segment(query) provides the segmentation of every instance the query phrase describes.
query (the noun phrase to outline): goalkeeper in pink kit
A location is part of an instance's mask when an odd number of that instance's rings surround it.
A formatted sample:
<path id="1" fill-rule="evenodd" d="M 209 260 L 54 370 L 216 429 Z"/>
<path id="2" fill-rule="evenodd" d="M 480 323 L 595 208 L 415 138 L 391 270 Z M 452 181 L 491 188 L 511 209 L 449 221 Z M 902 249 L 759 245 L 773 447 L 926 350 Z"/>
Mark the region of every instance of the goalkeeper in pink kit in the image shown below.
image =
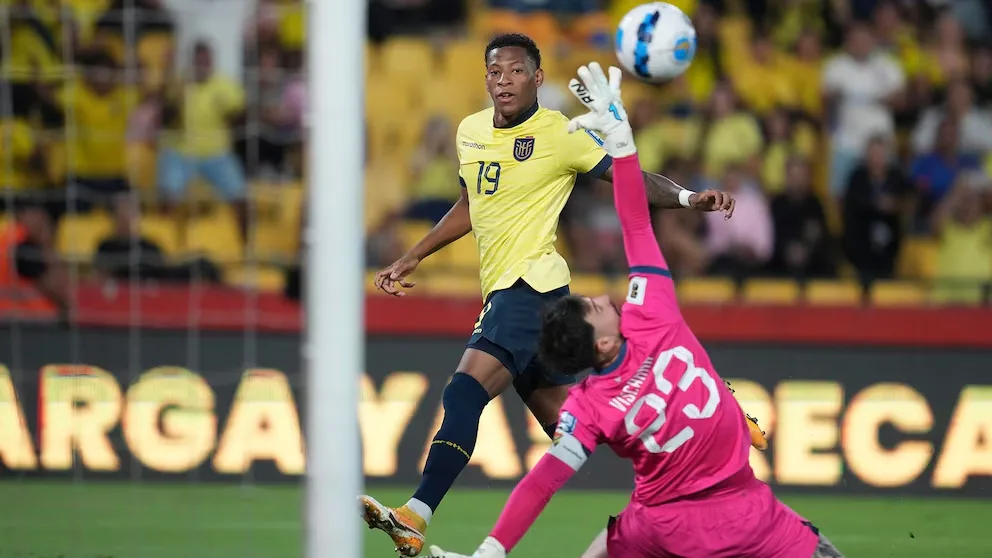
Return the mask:
<path id="1" fill-rule="evenodd" d="M 620 69 L 610 68 L 609 81 L 597 63 L 578 69 L 581 81 L 573 79 L 569 86 L 590 112 L 571 121 L 570 132 L 582 128 L 601 132 L 607 152 L 614 157 L 614 194 L 630 271 L 629 292 L 620 311 L 604 296 L 593 298 L 569 296 L 555 302 L 545 313 L 540 344 L 541 357 L 560 372 L 574 374 L 590 367 L 595 371 L 573 388 L 562 408 L 552 448 L 514 489 L 494 529 L 472 557 L 502 558 L 514 548 L 554 494 L 580 468 L 598 445 L 607 444 L 617 455 L 633 462 L 636 483 L 629 505 L 610 524 L 585 555 L 621 558 L 835 558 L 843 556 L 814 526 L 776 499 L 767 485 L 755 478 L 748 461 L 751 440 L 746 417 L 679 312 L 673 283 L 653 231 L 642 176 L 626 114 L 620 100 Z M 432 546 L 434 556 L 454 558 L 461 556 Z"/>

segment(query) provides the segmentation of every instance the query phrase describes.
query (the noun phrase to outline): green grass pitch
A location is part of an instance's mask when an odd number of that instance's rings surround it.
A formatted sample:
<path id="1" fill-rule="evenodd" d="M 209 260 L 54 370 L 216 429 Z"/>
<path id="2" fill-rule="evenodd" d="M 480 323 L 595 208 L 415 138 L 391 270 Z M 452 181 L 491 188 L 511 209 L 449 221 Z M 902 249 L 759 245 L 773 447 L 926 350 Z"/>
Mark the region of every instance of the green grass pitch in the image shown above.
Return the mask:
<path id="1" fill-rule="evenodd" d="M 301 556 L 301 493 L 299 488 L 217 485 L 43 482 L 0 480 L 0 558 L 276 558 Z M 975 500 L 785 496 L 785 501 L 817 524 L 849 558 L 914 557 L 986 558 L 992 555 L 992 535 L 989 530 L 992 502 Z M 603 525 L 607 516 L 621 509 L 628 495 L 622 493 L 566 491 L 558 495 L 512 556 L 516 557 L 577 556 Z M 430 531 L 430 540 L 448 549 L 470 553 L 489 530 L 508 494 L 505 490 L 454 489 L 436 516 Z M 395 556 L 387 539 L 379 532 L 366 531 L 364 558 L 384 558 Z M 371 486 L 370 493 L 388 504 L 404 501 L 410 490 Z"/>

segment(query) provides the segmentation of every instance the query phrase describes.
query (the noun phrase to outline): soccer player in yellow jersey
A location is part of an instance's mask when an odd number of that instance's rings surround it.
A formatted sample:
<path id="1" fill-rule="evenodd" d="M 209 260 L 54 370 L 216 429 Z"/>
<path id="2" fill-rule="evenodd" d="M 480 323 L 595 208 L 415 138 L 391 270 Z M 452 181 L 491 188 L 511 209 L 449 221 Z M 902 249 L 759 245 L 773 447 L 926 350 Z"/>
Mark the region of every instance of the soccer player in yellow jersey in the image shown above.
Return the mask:
<path id="1" fill-rule="evenodd" d="M 612 181 L 612 160 L 602 148 L 603 141 L 593 133 L 567 133 L 568 117 L 537 105 L 537 91 L 544 81 L 539 49 L 530 38 L 515 33 L 496 37 L 485 49 L 486 88 L 495 106 L 464 118 L 455 137 L 460 162 L 461 196 L 438 225 L 404 256 L 376 275 L 376 286 L 392 295 L 403 296 L 403 289 L 415 286 L 406 279 L 422 259 L 472 231 L 479 247 L 484 306 L 456 371 L 443 393 L 444 420 L 432 443 L 419 488 L 405 506 L 392 510 L 367 495 L 360 498 L 366 523 L 389 534 L 401 556 L 417 556 L 424 545 L 424 533 L 434 511 L 470 459 L 475 446 L 480 416 L 486 404 L 512 385 L 550 437 L 554 433 L 558 414 L 573 378 L 556 377 L 544 370 L 535 358 L 543 306 L 569 294 L 570 271 L 554 245 L 559 216 L 572 191 L 578 173 Z M 662 208 L 689 207 L 704 211 L 722 211 L 731 216 L 735 201 L 725 193 L 709 190 L 697 194 L 683 189 L 660 175 L 645 174 L 649 203 Z"/>

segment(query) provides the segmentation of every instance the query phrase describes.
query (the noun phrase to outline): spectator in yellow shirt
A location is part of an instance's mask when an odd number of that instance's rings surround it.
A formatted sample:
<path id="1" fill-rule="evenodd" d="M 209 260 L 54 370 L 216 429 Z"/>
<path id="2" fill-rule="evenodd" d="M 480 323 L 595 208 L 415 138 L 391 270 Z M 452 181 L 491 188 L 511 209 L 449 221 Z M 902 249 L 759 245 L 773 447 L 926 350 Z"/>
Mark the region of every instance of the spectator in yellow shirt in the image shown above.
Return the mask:
<path id="1" fill-rule="evenodd" d="M 55 104 L 49 102 L 51 98 L 38 94 L 38 86 L 52 86 L 64 79 L 65 71 L 62 56 L 67 46 L 74 50 L 75 44 L 64 45 L 62 40 L 73 37 L 72 31 L 63 29 L 60 10 L 57 2 L 47 4 L 42 0 L 19 0 L 15 2 L 7 0 L 9 12 L 3 26 L 6 39 L 0 47 L 2 51 L 3 67 L 14 116 L 26 119 L 48 128 L 61 127 L 60 112 Z"/>
<path id="2" fill-rule="evenodd" d="M 764 151 L 761 173 L 764 191 L 770 196 L 781 193 L 784 189 L 786 184 L 786 172 L 787 162 L 797 155 L 807 158 L 812 157 L 815 147 L 815 137 L 808 127 L 801 127 L 793 123 L 788 112 L 783 108 L 778 108 L 767 115 L 764 121 L 767 140 L 767 147 Z"/>
<path id="3" fill-rule="evenodd" d="M 126 169 L 126 135 L 129 116 L 136 103 L 135 93 L 120 82 L 117 64 L 106 51 L 95 51 L 83 55 L 79 61 L 83 71 L 83 79 L 71 83 L 63 90 L 60 101 L 66 117 L 68 147 L 67 164 L 69 183 L 69 207 L 81 211 L 89 211 L 95 204 L 113 206 L 116 211 L 123 211 L 121 204 L 126 203 L 126 195 L 130 190 Z"/>
<path id="4" fill-rule="evenodd" d="M 981 197 L 982 191 L 988 187 L 989 178 L 977 175 L 966 175 L 960 179 L 952 191 L 940 204 L 933 215 L 932 228 L 940 239 L 934 298 L 936 302 L 956 304 L 978 304 L 982 301 L 985 289 L 992 281 L 992 215 L 984 211 Z"/>
<path id="5" fill-rule="evenodd" d="M 752 171 L 757 171 L 760 163 L 759 157 L 764 143 L 760 128 L 754 117 L 746 112 L 737 109 L 734 91 L 729 84 L 724 83 L 717 86 L 713 93 L 707 122 L 703 125 L 702 142 L 702 154 L 705 174 L 713 180 L 721 177 L 725 168 L 730 165 L 745 165 Z"/>
<path id="6" fill-rule="evenodd" d="M 10 195 L 18 198 L 22 196 L 25 191 L 40 187 L 43 160 L 41 151 L 30 126 L 22 120 L 13 118 L 2 118 L 0 122 L 0 187 L 2 191 L 0 198 L 0 204 Z"/>
<path id="7" fill-rule="evenodd" d="M 784 55 L 776 52 L 769 36 L 764 31 L 756 30 L 751 42 L 750 56 L 742 55 L 738 57 L 738 63 L 728 67 L 735 88 L 744 104 L 759 114 L 765 114 L 777 106 L 793 107 L 797 104 L 797 96 L 793 82 L 789 74 L 789 67 Z"/>
<path id="8" fill-rule="evenodd" d="M 199 176 L 215 188 L 224 199 L 234 205 L 245 238 L 247 238 L 247 208 L 245 202 L 246 186 L 243 168 L 233 152 L 232 135 L 234 126 L 241 121 L 245 106 L 245 92 L 241 85 L 232 79 L 214 72 L 213 49 L 206 42 L 200 41 L 194 47 L 194 59 L 192 81 L 184 85 L 181 98 L 168 99 L 163 111 L 165 127 L 178 128 L 176 133 L 166 134 L 165 144 L 158 161 L 158 184 L 169 203 L 178 203 L 185 194 L 187 187 L 194 177 Z"/>
<path id="9" fill-rule="evenodd" d="M 447 213 L 453 203 L 458 200 L 461 190 L 457 177 L 459 164 L 457 155 L 454 150 L 454 144 L 451 140 L 454 135 L 450 122 L 444 116 L 433 116 L 427 124 L 424 131 L 421 145 L 414 154 L 411 161 L 412 181 L 411 203 L 407 210 L 406 217 L 410 219 L 430 221 L 435 224 Z"/>
<path id="10" fill-rule="evenodd" d="M 800 36 L 795 46 L 795 57 L 789 58 L 786 67 L 787 75 L 791 78 L 796 98 L 797 108 L 804 113 L 806 117 L 816 122 L 820 119 L 822 112 L 822 99 L 821 76 L 823 63 L 822 50 L 822 43 L 820 37 L 811 31 Z"/>

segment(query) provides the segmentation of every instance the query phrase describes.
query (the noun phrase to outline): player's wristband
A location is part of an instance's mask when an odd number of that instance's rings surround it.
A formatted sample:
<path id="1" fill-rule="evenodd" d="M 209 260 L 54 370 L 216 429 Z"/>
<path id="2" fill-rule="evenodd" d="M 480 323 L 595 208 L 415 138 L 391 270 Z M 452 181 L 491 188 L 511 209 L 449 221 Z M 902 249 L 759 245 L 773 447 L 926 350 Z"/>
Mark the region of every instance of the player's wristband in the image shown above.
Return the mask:
<path id="1" fill-rule="evenodd" d="M 686 189 L 682 189 L 679 193 L 678 198 L 680 205 L 685 208 L 691 208 L 690 197 L 696 192 Z"/>

